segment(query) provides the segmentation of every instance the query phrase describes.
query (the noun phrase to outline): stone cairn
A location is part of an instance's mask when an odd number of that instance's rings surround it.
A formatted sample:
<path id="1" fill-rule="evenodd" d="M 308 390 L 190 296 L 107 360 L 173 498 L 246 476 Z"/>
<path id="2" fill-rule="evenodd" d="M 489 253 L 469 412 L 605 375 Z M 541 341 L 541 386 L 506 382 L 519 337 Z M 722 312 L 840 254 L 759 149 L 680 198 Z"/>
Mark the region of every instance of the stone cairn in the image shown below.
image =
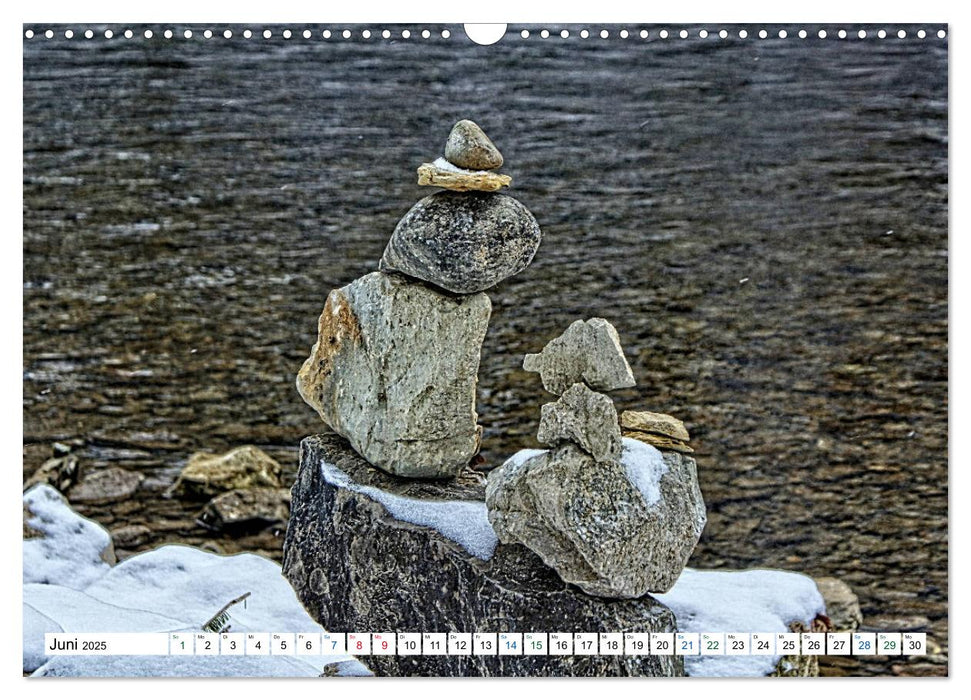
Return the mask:
<path id="1" fill-rule="evenodd" d="M 663 453 L 649 445 L 659 431 L 673 432 L 670 426 L 677 424 L 686 443 L 688 436 L 680 421 L 644 418 L 663 415 L 628 411 L 624 414 L 639 430 L 628 434 L 650 436 L 645 442 L 623 437 L 614 404 L 603 392 L 634 386 L 635 381 L 614 327 L 601 317 L 575 322 L 540 353 L 525 356 L 524 370 L 539 373 L 545 390 L 560 396 L 557 401 L 543 405 L 537 439 L 552 448 L 523 460 L 514 458 L 489 474 L 486 496 L 490 522 L 503 543 L 521 543 L 536 553 L 565 580 L 590 594 L 614 598 L 638 598 L 650 592 L 665 593 L 677 580 L 698 541 L 707 519 L 694 461 L 677 452 Z"/>
<path id="2" fill-rule="evenodd" d="M 493 191 L 512 182 L 510 177 L 490 172 L 504 163 L 499 150 L 475 123 L 464 119 L 455 125 L 445 146 L 445 158 L 419 167 L 419 184 L 446 188 L 419 201 L 397 224 L 376 271 L 330 293 L 318 322 L 318 340 L 296 378 L 299 393 L 323 420 L 371 464 L 397 476 L 443 478 L 454 477 L 479 451 L 481 436 L 475 405 L 480 352 L 491 311 L 491 302 L 483 291 L 528 267 L 541 242 L 541 231 L 534 217 L 518 200 Z"/>
<path id="3" fill-rule="evenodd" d="M 328 631 L 410 632 L 676 632 L 674 614 L 647 593 L 667 590 L 679 575 L 706 522 L 686 433 L 654 414 L 633 413 L 620 423 L 612 401 L 602 392 L 635 385 L 615 329 L 604 319 L 579 320 L 538 354 L 526 356 L 525 369 L 539 373 L 545 388 L 560 398 L 543 407 L 538 439 L 552 449 L 520 451 L 486 479 L 468 466 L 481 445 L 475 400 L 480 351 L 491 310 L 487 289 L 528 267 L 542 239 L 537 221 L 519 201 L 497 192 L 512 180 L 494 171 L 504 163 L 500 152 L 476 124 L 463 119 L 452 129 L 442 157 L 418 168 L 419 184 L 444 188 L 419 202 L 398 222 L 376 271 L 330 293 L 318 323 L 318 339 L 296 380 L 300 394 L 334 432 L 304 439 L 284 549 L 284 572 L 307 611 Z M 682 656 L 486 655 L 397 655 L 370 655 L 362 660 L 378 675 L 614 675 L 683 676 Z M 680 451 L 657 440 L 679 441 Z"/>

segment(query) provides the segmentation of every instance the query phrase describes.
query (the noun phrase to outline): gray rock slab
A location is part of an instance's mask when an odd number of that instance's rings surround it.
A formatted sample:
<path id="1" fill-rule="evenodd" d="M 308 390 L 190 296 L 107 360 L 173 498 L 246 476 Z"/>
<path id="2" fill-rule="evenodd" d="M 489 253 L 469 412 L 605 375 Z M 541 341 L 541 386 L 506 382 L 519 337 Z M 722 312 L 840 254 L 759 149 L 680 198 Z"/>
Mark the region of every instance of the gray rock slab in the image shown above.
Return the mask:
<path id="1" fill-rule="evenodd" d="M 678 453 L 663 453 L 636 440 L 624 439 L 621 461 L 597 462 L 576 446 L 568 443 L 549 451 L 520 453 L 489 474 L 486 496 L 490 520 L 501 542 L 523 544 L 541 557 L 560 577 L 593 595 L 622 598 L 637 598 L 651 592 L 664 593 L 674 585 L 699 539 L 707 518 L 694 460 Z"/>
<path id="2" fill-rule="evenodd" d="M 454 298 L 400 276 L 376 272 L 363 277 L 329 294 L 318 324 L 318 340 L 296 378 L 300 395 L 334 431 L 346 438 L 370 463 L 393 474 L 414 477 L 452 477 L 466 465 L 478 451 L 481 435 L 475 408 L 477 376 L 481 349 L 492 305 L 485 293 Z"/>
<path id="3" fill-rule="evenodd" d="M 624 354 L 616 329 L 603 318 L 593 318 L 586 321 L 578 320 L 571 324 L 565 332 L 548 343 L 540 353 L 526 355 L 523 366 L 526 371 L 539 373 L 545 389 L 550 392 L 559 395 L 576 383 L 583 382 L 593 389 L 601 392 L 635 386 L 633 374 Z"/>
<path id="4" fill-rule="evenodd" d="M 482 291 L 523 270 L 530 264 L 541 242 L 541 232 L 537 221 L 523 204 L 508 195 L 485 192 L 436 192 L 415 204 L 398 223 L 380 262 L 380 270 L 398 272 L 429 283 L 456 294 L 470 294 Z"/>
<path id="5" fill-rule="evenodd" d="M 300 467 L 292 492 L 291 517 L 284 546 L 283 570 L 305 608 L 325 629 L 416 632 L 515 632 L 538 631 L 591 632 L 609 631 L 648 632 L 676 631 L 672 612 L 649 596 L 634 600 L 610 600 L 586 594 L 563 581 L 533 553 L 521 545 L 497 545 L 488 558 L 471 554 L 465 546 L 433 527 L 415 524 L 423 510 L 433 513 L 445 503 L 471 503 L 477 513 L 466 518 L 468 528 L 488 527 L 485 510 L 483 477 L 468 469 L 447 483 L 399 479 L 372 469 L 337 436 L 322 435 L 306 438 L 301 445 Z M 683 676 L 683 656 L 369 656 L 361 660 L 378 676 Z"/>
<path id="6" fill-rule="evenodd" d="M 557 401 L 546 404 L 542 407 L 537 438 L 541 443 L 555 447 L 565 442 L 574 443 L 598 461 L 619 459 L 621 452 L 621 433 L 613 401 L 606 395 L 590 390 L 585 384 L 577 383 L 568 389 Z"/>

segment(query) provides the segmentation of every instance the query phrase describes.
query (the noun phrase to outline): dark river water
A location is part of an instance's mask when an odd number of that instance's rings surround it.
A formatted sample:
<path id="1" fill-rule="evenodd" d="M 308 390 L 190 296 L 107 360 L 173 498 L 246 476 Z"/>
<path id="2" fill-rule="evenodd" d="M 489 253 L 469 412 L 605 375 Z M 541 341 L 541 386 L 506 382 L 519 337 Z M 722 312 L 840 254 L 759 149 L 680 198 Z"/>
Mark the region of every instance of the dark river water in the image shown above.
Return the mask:
<path id="1" fill-rule="evenodd" d="M 416 186 L 416 166 L 441 154 L 449 128 L 461 117 L 480 122 L 503 152 L 511 190 L 538 218 L 545 238 L 531 268 L 489 291 L 495 309 L 481 359 L 479 408 L 487 465 L 535 443 L 540 406 L 550 398 L 520 362 L 577 318 L 606 317 L 617 327 L 639 386 L 614 394 L 618 407 L 667 411 L 684 420 L 692 435 L 710 521 L 690 564 L 697 567 L 773 567 L 842 578 L 859 593 L 867 628 L 925 630 L 938 654 L 930 659 L 844 660 L 823 673 L 946 673 L 948 562 L 948 76 L 946 39 L 885 39 L 825 39 L 703 39 L 625 39 L 577 39 L 509 36 L 495 47 L 474 47 L 455 26 L 450 39 L 360 39 L 298 38 L 263 38 L 203 39 L 197 26 L 193 40 L 135 39 L 24 39 L 24 476 L 50 456 L 52 441 L 81 439 L 80 460 L 89 473 L 111 465 L 141 471 L 148 477 L 132 501 L 78 509 L 112 528 L 144 522 L 153 532 L 140 550 L 174 540 L 279 556 L 282 535 L 272 532 L 235 539 L 217 538 L 193 522 L 200 504 L 161 497 L 191 452 L 254 443 L 280 459 L 292 480 L 300 439 L 322 426 L 294 389 L 294 377 L 316 336 L 316 320 L 328 291 L 373 270 L 398 219 L 429 189 Z"/>

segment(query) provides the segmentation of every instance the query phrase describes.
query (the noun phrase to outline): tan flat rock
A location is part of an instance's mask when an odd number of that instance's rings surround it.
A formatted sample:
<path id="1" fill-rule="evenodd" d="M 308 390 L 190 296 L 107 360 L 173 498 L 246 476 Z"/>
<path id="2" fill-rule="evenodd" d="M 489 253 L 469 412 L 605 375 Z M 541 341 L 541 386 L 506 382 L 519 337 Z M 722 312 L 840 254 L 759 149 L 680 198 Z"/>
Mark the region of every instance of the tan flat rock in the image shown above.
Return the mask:
<path id="1" fill-rule="evenodd" d="M 692 448 L 683 441 L 665 436 L 645 432 L 622 429 L 622 437 L 632 438 L 653 446 L 661 450 L 668 450 L 686 454 L 695 452 Z"/>
<path id="2" fill-rule="evenodd" d="M 434 186 L 456 191 L 497 191 L 510 185 L 513 179 L 509 176 L 491 172 L 466 170 L 454 167 L 442 167 L 437 163 L 423 163 L 418 169 L 418 185 L 423 186 Z"/>
<path id="3" fill-rule="evenodd" d="M 666 414 L 646 411 L 633 411 L 629 410 L 623 412 L 620 418 L 621 427 L 630 430 L 654 433 L 684 441 L 688 441 L 690 437 L 682 421 Z"/>

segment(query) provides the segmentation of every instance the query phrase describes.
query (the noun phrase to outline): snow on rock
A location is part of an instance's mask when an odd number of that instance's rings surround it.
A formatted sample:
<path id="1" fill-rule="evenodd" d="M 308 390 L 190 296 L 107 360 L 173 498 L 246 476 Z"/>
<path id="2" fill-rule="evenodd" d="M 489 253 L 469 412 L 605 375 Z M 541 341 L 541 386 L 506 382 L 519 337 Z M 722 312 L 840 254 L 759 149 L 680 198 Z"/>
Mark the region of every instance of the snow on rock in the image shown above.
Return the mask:
<path id="1" fill-rule="evenodd" d="M 355 483 L 349 476 L 334 465 L 322 459 L 321 466 L 324 479 L 334 486 L 347 489 L 366 496 L 381 504 L 394 518 L 420 526 L 433 528 L 444 536 L 459 544 L 474 556 L 484 560 L 490 559 L 499 540 L 489 522 L 485 502 L 473 501 L 444 501 L 424 500 L 405 497 L 371 486 Z"/>
<path id="2" fill-rule="evenodd" d="M 817 614 L 824 611 L 823 600 L 812 579 L 799 573 L 773 570 L 719 571 L 701 571 L 686 568 L 668 593 L 653 596 L 675 613 L 680 632 L 787 632 L 789 623 L 797 620 L 808 624 Z M 686 673 L 691 676 L 717 677 L 738 676 L 764 676 L 773 672 L 781 656 L 754 656 L 685 656 Z"/>
<path id="3" fill-rule="evenodd" d="M 252 593 L 245 603 L 230 608 L 232 631 L 320 632 L 322 628 L 307 615 L 276 563 L 254 554 L 222 556 L 179 545 L 169 545 L 131 557 L 114 567 L 82 591 L 54 585 L 30 584 L 24 586 L 24 669 L 40 676 L 319 676 L 326 663 L 347 662 L 360 674 L 368 671 L 350 656 L 232 658 L 222 657 L 104 657 L 56 656 L 45 659 L 38 645 L 45 631 L 97 632 L 155 632 L 199 630 L 222 606 L 243 593 Z"/>
<path id="4" fill-rule="evenodd" d="M 46 483 L 36 485 L 24 493 L 25 525 L 41 535 L 23 540 L 23 582 L 55 584 L 81 590 L 107 572 L 114 557 L 111 537 L 106 529 L 74 512 L 61 494 Z"/>
<path id="5" fill-rule="evenodd" d="M 640 492 L 648 506 L 654 506 L 661 498 L 661 477 L 669 470 L 660 451 L 654 447 L 630 438 L 622 438 L 623 451 L 621 461 L 629 480 Z"/>
<path id="6" fill-rule="evenodd" d="M 442 170 L 449 172 L 461 174 L 484 175 L 489 173 L 488 171 L 480 170 L 473 170 L 459 167 L 442 157 L 437 157 L 433 163 L 434 166 Z"/>

